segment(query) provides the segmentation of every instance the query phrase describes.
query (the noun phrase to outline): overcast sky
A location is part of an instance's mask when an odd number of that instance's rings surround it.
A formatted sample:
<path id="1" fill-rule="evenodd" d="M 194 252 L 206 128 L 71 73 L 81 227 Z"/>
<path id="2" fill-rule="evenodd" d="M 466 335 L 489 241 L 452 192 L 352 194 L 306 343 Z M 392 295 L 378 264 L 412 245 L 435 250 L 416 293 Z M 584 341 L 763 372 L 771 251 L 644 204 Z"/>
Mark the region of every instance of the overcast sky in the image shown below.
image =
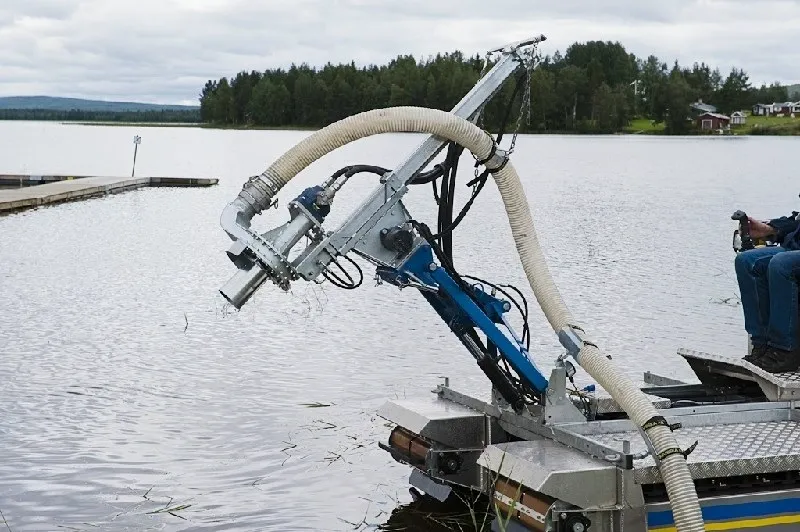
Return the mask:
<path id="1" fill-rule="evenodd" d="M 96 0 L 0 0 L 0 96 L 37 94 L 168 103 L 195 103 L 203 82 L 243 70 L 258 70 L 304 62 L 317 66 L 329 62 L 383 63 L 399 54 L 426 55 L 458 49 L 471 54 L 542 32 L 549 38 L 541 50 L 550 54 L 580 40 L 618 40 L 630 51 L 643 58 L 652 53 L 671 64 L 677 58 L 681 64 L 704 61 L 727 73 L 733 65 L 746 69 L 754 82 L 800 83 L 800 0 L 672 0 L 661 2 L 646 0 Z"/>

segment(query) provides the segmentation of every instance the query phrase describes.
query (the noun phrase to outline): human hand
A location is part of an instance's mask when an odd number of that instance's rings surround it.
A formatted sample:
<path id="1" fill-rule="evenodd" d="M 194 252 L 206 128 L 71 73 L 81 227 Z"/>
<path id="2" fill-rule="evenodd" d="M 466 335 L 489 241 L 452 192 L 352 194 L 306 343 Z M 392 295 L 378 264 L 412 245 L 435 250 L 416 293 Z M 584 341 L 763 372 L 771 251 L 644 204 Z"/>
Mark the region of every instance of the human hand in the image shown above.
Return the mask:
<path id="1" fill-rule="evenodd" d="M 764 238 L 773 235 L 776 229 L 769 225 L 764 222 L 760 221 L 748 216 L 749 228 L 750 235 L 755 238 Z"/>

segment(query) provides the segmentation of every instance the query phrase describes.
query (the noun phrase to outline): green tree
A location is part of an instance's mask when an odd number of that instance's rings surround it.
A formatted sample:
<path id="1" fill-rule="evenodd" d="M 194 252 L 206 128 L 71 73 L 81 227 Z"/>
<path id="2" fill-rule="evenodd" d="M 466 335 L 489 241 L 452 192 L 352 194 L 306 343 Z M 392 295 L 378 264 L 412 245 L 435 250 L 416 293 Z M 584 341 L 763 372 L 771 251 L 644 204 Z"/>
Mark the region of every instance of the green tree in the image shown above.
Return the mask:
<path id="1" fill-rule="evenodd" d="M 288 123 L 291 101 L 291 96 L 283 83 L 279 81 L 275 82 L 264 76 L 255 88 L 251 99 L 249 103 L 248 111 L 252 118 L 254 123 L 258 125 L 269 126 L 282 126 Z"/>
<path id="2" fill-rule="evenodd" d="M 644 110 L 645 116 L 658 121 L 663 120 L 666 107 L 665 102 L 665 92 L 667 84 L 667 65 L 659 60 L 656 56 L 650 55 L 647 59 L 641 66 L 640 81 L 641 97 L 640 108 Z"/>
<path id="3" fill-rule="evenodd" d="M 253 87 L 251 75 L 243 71 L 238 73 L 231 83 L 231 87 L 233 111 L 233 124 L 245 124 L 248 120 L 246 110 L 252 94 Z"/>
<path id="4" fill-rule="evenodd" d="M 594 94 L 594 105 L 595 111 L 596 129 L 601 132 L 608 133 L 618 131 L 624 127 L 629 122 L 629 115 L 628 98 L 626 92 L 626 87 L 620 85 L 612 90 L 607 84 L 603 83 Z"/>
<path id="5" fill-rule="evenodd" d="M 569 65 L 558 71 L 556 81 L 556 89 L 558 94 L 559 104 L 564 116 L 564 125 L 565 129 L 576 129 L 578 117 L 577 113 L 578 109 L 579 99 L 586 89 L 588 82 L 586 71 L 579 67 Z"/>
<path id="6" fill-rule="evenodd" d="M 622 129 L 633 113 L 659 121 L 669 119 L 669 132 L 683 132 L 687 126 L 682 115 L 693 98 L 700 98 L 726 112 L 746 108 L 758 102 L 784 101 L 790 98 L 787 89 L 776 83 L 758 88 L 751 87 L 747 75 L 736 68 L 724 80 L 718 69 L 704 63 L 695 63 L 689 68 L 682 68 L 676 63 L 670 72 L 665 63 L 652 54 L 642 61 L 628 52 L 619 42 L 590 41 L 571 45 L 563 54 L 559 51 L 543 58 L 531 76 L 531 121 L 521 125 L 521 131 L 597 129 L 610 132 Z M 312 68 L 305 64 L 256 72 L 240 72 L 233 77 L 207 81 L 200 92 L 200 118 L 205 122 L 219 124 L 297 125 L 309 127 L 319 127 L 361 111 L 391 106 L 412 105 L 449 110 L 472 88 L 485 64 L 479 55 L 468 57 L 457 51 L 421 59 L 408 55 L 400 55 L 386 64 L 357 67 L 354 62 Z M 515 91 L 516 77 L 505 83 L 483 110 L 481 126 L 496 131 L 508 115 L 508 130 L 514 127 L 524 91 Z M 637 90 L 634 94 L 631 86 L 635 80 Z"/>
<path id="7" fill-rule="evenodd" d="M 531 98 L 531 124 L 537 129 L 548 130 L 548 117 L 553 115 L 557 110 L 558 98 L 556 90 L 555 76 L 549 71 L 542 69 L 536 69 L 531 77 L 531 86 L 530 90 Z"/>
<path id="8" fill-rule="evenodd" d="M 391 107 L 402 106 L 406 106 L 411 105 L 411 96 L 407 90 L 396 84 L 392 84 L 390 90 L 390 95 L 388 105 Z"/>
<path id="9" fill-rule="evenodd" d="M 226 77 L 222 77 L 217 86 L 212 103 L 212 121 L 223 124 L 233 123 L 234 112 L 233 111 L 233 96 L 231 88 Z"/>
<path id="10" fill-rule="evenodd" d="M 749 94 L 750 86 L 749 81 L 749 77 L 744 71 L 734 67 L 719 90 L 717 98 L 718 106 L 722 112 L 730 113 L 747 107 L 750 99 Z"/>
<path id="11" fill-rule="evenodd" d="M 684 78 L 697 95 L 698 98 L 704 102 L 712 102 L 716 88 L 713 81 L 711 68 L 704 63 L 694 63 L 691 70 L 688 69 L 684 70 Z"/>
<path id="12" fill-rule="evenodd" d="M 689 107 L 696 97 L 694 92 L 679 70 L 674 69 L 671 73 L 666 86 L 665 96 L 666 112 L 666 132 L 673 135 L 684 134 L 688 131 L 691 126 L 691 122 L 689 119 Z"/>
<path id="13" fill-rule="evenodd" d="M 213 113 L 213 100 L 215 96 L 215 92 L 217 87 L 217 82 L 208 79 L 202 90 L 199 98 L 200 104 L 200 119 L 204 122 L 212 122 L 214 118 Z"/>

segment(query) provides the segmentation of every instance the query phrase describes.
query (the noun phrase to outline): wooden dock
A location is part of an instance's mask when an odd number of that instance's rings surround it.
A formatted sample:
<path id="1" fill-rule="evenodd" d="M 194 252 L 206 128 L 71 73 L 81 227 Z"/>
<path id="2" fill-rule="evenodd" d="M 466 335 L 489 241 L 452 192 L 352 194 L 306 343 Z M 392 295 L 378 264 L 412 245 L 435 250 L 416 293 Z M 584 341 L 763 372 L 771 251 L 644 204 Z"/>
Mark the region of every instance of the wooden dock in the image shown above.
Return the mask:
<path id="1" fill-rule="evenodd" d="M 0 213 L 6 213 L 23 209 L 106 195 L 149 186 L 164 187 L 204 187 L 216 185 L 219 179 L 213 178 L 153 177 L 52 176 L 30 176 L 0 175 L 0 184 L 13 187 L 15 182 L 19 188 L 8 188 L 0 189 Z M 32 183 L 45 183 L 32 186 L 25 186 Z"/>

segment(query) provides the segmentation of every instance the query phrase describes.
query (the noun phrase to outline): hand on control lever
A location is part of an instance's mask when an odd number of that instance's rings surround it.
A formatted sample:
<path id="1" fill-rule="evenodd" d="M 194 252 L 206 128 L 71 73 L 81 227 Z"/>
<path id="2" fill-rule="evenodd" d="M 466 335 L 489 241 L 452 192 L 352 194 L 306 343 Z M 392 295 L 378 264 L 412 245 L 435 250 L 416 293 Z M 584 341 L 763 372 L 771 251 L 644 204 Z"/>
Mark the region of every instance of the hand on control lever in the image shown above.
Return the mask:
<path id="1" fill-rule="evenodd" d="M 749 228 L 750 236 L 757 238 L 765 238 L 774 234 L 776 229 L 766 223 L 755 219 L 752 217 L 748 216 Z"/>

